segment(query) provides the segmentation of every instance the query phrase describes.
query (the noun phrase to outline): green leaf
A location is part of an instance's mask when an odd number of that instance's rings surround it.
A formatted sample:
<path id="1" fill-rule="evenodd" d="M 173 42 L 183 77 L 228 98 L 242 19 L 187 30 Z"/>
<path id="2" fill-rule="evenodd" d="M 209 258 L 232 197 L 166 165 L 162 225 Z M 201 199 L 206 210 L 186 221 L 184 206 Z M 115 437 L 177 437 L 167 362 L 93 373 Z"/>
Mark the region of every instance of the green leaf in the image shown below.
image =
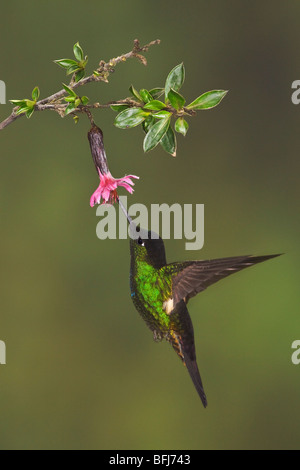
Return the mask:
<path id="1" fill-rule="evenodd" d="M 84 57 L 84 54 L 82 49 L 78 42 L 73 46 L 73 50 L 75 58 L 79 61 L 82 61 Z"/>
<path id="2" fill-rule="evenodd" d="M 11 103 L 17 106 L 21 106 L 23 105 L 27 106 L 26 101 L 27 100 L 9 100 Z"/>
<path id="3" fill-rule="evenodd" d="M 110 108 L 114 111 L 120 112 L 124 110 L 129 108 L 129 106 L 125 104 L 117 104 L 115 105 L 111 105 Z"/>
<path id="4" fill-rule="evenodd" d="M 65 111 L 65 115 L 67 115 L 73 111 L 74 111 L 75 107 L 76 109 L 75 103 L 71 103 L 66 107 Z"/>
<path id="5" fill-rule="evenodd" d="M 184 97 L 173 89 L 171 88 L 168 94 L 168 98 L 172 106 L 177 110 L 178 110 L 184 107 L 185 101 Z"/>
<path id="6" fill-rule="evenodd" d="M 144 111 L 140 108 L 131 107 L 131 108 L 126 109 L 119 114 L 117 116 L 114 122 L 114 125 L 119 128 L 123 128 L 124 129 L 134 127 L 138 125 L 144 121 L 146 117 L 148 117 L 150 113 L 148 113 Z"/>
<path id="7" fill-rule="evenodd" d="M 177 143 L 175 134 L 171 126 L 170 125 L 167 131 L 161 140 L 160 143 L 164 150 L 169 153 L 173 156 L 175 157 L 176 155 Z"/>
<path id="8" fill-rule="evenodd" d="M 29 118 L 34 110 L 34 107 L 36 103 L 35 101 L 25 99 L 23 100 L 10 100 L 11 103 L 16 105 L 20 107 L 15 111 L 16 116 L 17 115 L 22 114 L 22 113 L 31 114 L 28 116 Z"/>
<path id="9" fill-rule="evenodd" d="M 69 69 L 68 67 L 66 71 L 67 75 L 69 75 L 78 71 L 83 70 L 77 65 L 73 65 L 69 67 Z"/>
<path id="10" fill-rule="evenodd" d="M 151 150 L 156 147 L 163 137 L 167 131 L 170 124 L 170 117 L 168 117 L 157 122 L 152 126 L 146 135 L 145 140 L 144 138 L 143 146 L 144 152 L 147 152 Z"/>
<path id="11" fill-rule="evenodd" d="M 81 60 L 78 65 L 80 66 L 78 67 L 85 68 L 88 62 L 88 56 L 85 56 L 84 60 Z"/>
<path id="12" fill-rule="evenodd" d="M 64 101 L 69 102 L 74 102 L 76 100 L 76 96 L 66 96 L 68 97 L 64 97 Z"/>
<path id="13" fill-rule="evenodd" d="M 34 107 L 31 108 L 26 111 L 26 117 L 29 118 L 30 118 L 34 111 Z"/>
<path id="14" fill-rule="evenodd" d="M 35 101 L 34 101 L 27 99 L 25 101 L 28 108 L 29 109 L 33 108 L 35 105 L 36 104 Z"/>
<path id="15" fill-rule="evenodd" d="M 182 134 L 184 136 L 186 135 L 189 127 L 188 123 L 181 117 L 177 119 L 175 123 L 175 131 Z"/>
<path id="16" fill-rule="evenodd" d="M 54 60 L 55 63 L 60 66 L 67 69 L 68 68 L 76 65 L 78 68 L 78 64 L 75 60 L 67 59 L 60 59 L 58 60 Z"/>
<path id="17" fill-rule="evenodd" d="M 168 95 L 171 89 L 171 88 L 176 91 L 179 91 L 184 82 L 185 76 L 185 69 L 183 63 L 181 63 L 172 69 L 168 76 L 166 80 L 165 87 L 165 95 L 166 99 L 168 99 Z"/>
<path id="18" fill-rule="evenodd" d="M 146 103 L 146 104 L 153 100 L 153 98 L 151 94 L 150 94 L 148 90 L 144 89 L 141 89 L 139 93 L 139 94 L 141 97 L 144 103 Z"/>
<path id="19" fill-rule="evenodd" d="M 210 109 L 218 105 L 225 96 L 227 94 L 228 90 L 213 90 L 203 94 L 200 96 L 187 106 L 188 109 L 199 110 L 206 109 Z"/>
<path id="20" fill-rule="evenodd" d="M 21 106 L 20 106 L 18 110 L 14 113 L 17 115 L 21 114 L 29 110 L 28 106 L 25 104 Z"/>
<path id="21" fill-rule="evenodd" d="M 38 100 L 40 93 L 40 91 L 38 87 L 35 87 L 32 92 L 32 99 L 36 102 Z"/>
<path id="22" fill-rule="evenodd" d="M 139 101 L 143 102 L 143 100 L 139 93 L 138 92 L 134 87 L 132 84 L 129 89 L 130 93 Z"/>
<path id="23" fill-rule="evenodd" d="M 162 102 L 158 100 L 152 100 L 143 107 L 144 109 L 157 111 L 160 110 L 161 110 L 167 106 Z"/>
<path id="24" fill-rule="evenodd" d="M 165 90 L 163 89 L 165 88 L 154 88 L 152 89 L 148 92 L 152 95 L 153 99 L 157 99 L 161 96 L 162 96 Z"/>
<path id="25" fill-rule="evenodd" d="M 81 98 L 81 102 L 83 105 L 87 105 L 89 101 L 89 98 L 86 96 L 82 96 Z"/>
<path id="26" fill-rule="evenodd" d="M 167 111 L 162 110 L 156 113 L 153 113 L 153 115 L 155 118 L 164 119 L 172 116 L 172 113 L 171 113 Z"/>
<path id="27" fill-rule="evenodd" d="M 85 71 L 84 69 L 80 69 L 77 73 L 76 71 L 75 77 L 75 81 L 78 82 L 85 76 Z"/>
<path id="28" fill-rule="evenodd" d="M 75 97 L 77 96 L 73 89 L 72 89 L 63 83 L 62 82 L 63 87 L 67 93 L 71 96 Z"/>
<path id="29" fill-rule="evenodd" d="M 156 122 L 156 121 L 152 115 L 150 115 L 150 116 L 146 118 L 142 124 L 143 130 L 144 130 L 146 134 L 150 129 Z"/>

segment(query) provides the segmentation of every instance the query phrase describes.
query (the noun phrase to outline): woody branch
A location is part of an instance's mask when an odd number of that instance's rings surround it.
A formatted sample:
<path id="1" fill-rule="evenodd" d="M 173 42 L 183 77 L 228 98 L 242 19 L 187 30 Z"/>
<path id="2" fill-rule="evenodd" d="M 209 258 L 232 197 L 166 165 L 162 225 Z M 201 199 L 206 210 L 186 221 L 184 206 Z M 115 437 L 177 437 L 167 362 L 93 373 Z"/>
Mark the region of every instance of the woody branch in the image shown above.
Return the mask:
<path id="1" fill-rule="evenodd" d="M 107 62 L 101 60 L 98 67 L 95 72 L 89 76 L 84 78 L 77 82 L 75 82 L 73 76 L 68 87 L 76 89 L 89 83 L 102 81 L 107 83 L 109 75 L 113 72 L 115 67 L 120 63 L 124 62 L 131 58 L 137 58 L 143 65 L 147 65 L 147 61 L 143 54 L 152 46 L 160 43 L 159 39 L 153 41 L 141 47 L 139 41 L 135 39 L 133 48 L 131 51 L 111 59 Z M 66 94 L 66 89 L 62 89 L 57 92 L 37 102 L 34 109 L 35 111 L 54 110 L 64 117 L 64 112 L 66 108 L 66 104 L 62 103 L 61 101 Z M 126 104 L 130 106 L 139 106 L 140 104 L 133 100 L 129 99 L 124 99 L 126 100 L 111 101 L 105 104 L 96 103 L 84 106 L 80 105 L 73 112 L 86 112 L 90 108 L 105 108 L 115 104 Z M 19 107 L 15 107 L 10 115 L 0 123 L 0 131 L 24 115 L 25 114 L 15 114 Z"/>

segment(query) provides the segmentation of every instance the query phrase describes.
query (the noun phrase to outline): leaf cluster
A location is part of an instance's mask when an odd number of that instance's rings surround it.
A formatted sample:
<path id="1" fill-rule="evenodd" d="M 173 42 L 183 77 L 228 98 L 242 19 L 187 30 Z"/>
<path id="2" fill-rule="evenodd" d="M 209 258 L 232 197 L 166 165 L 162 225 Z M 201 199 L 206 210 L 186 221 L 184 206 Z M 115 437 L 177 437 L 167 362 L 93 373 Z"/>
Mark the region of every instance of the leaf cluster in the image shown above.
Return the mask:
<path id="1" fill-rule="evenodd" d="M 165 151 L 174 156 L 176 155 L 177 143 L 176 133 L 186 136 L 189 126 L 186 119 L 195 115 L 196 111 L 212 109 L 218 105 L 226 95 L 227 90 L 214 90 L 205 92 L 188 104 L 180 91 L 185 81 L 185 68 L 182 62 L 173 68 L 167 76 L 164 87 L 159 87 L 148 90 L 144 88 L 137 91 L 132 84 L 129 90 L 133 98 L 124 99 L 111 105 L 111 109 L 118 112 L 114 122 L 115 126 L 122 129 L 132 128 L 141 125 L 145 135 L 143 142 L 143 151 L 148 152 L 160 144 Z M 88 60 L 78 41 L 73 47 L 74 59 L 60 59 L 53 61 L 64 69 L 67 75 L 73 74 L 69 85 L 63 84 L 63 89 L 48 100 L 56 111 L 62 116 L 74 113 L 74 121 L 78 122 L 78 117 L 75 112 L 88 112 L 88 108 L 101 107 L 99 103 L 90 106 L 88 96 L 80 97 L 73 89 L 85 84 L 91 77 L 96 80 L 100 74 L 104 82 L 108 80 L 106 76 L 116 63 L 124 60 L 131 55 L 138 56 L 132 52 L 111 60 L 107 64 L 101 61 L 97 70 L 92 76 L 82 80 L 85 75 L 85 70 Z M 29 118 L 36 109 L 42 109 L 36 106 L 40 93 L 37 86 L 32 92 L 32 99 L 12 100 L 10 101 L 19 108 L 13 111 L 15 116 L 24 113 Z M 47 99 L 43 99 L 38 105 L 47 103 Z M 62 99 L 66 103 L 62 108 Z"/>
<path id="2" fill-rule="evenodd" d="M 31 95 L 32 99 L 12 100 L 10 100 L 11 103 L 19 107 L 15 113 L 17 115 L 24 113 L 25 113 L 26 117 L 30 118 L 33 113 L 40 94 L 39 88 L 36 86 L 32 91 Z"/>
<path id="3" fill-rule="evenodd" d="M 89 98 L 86 96 L 79 97 L 74 91 L 73 89 L 68 86 L 64 84 L 63 83 L 63 87 L 68 94 L 64 98 L 64 99 L 68 104 L 65 110 L 65 115 L 67 115 L 72 112 L 80 105 L 85 105 L 89 102 Z"/>
<path id="4" fill-rule="evenodd" d="M 85 68 L 88 61 L 88 57 L 84 55 L 83 51 L 78 41 L 73 47 L 73 52 L 76 60 L 72 59 L 62 59 L 54 60 L 55 63 L 66 70 L 66 75 L 74 74 L 74 78 L 75 82 L 77 82 L 82 79 L 85 75 Z"/>
<path id="5" fill-rule="evenodd" d="M 132 85 L 129 90 L 136 100 L 136 106 L 131 106 L 128 104 L 114 105 L 110 107 L 119 113 L 116 118 L 114 123 L 116 127 L 123 129 L 135 127 L 141 124 L 146 135 L 144 139 L 143 146 L 144 151 L 147 152 L 153 149 L 159 144 L 171 155 L 175 156 L 177 145 L 175 132 L 186 136 L 189 126 L 183 116 L 190 116 L 199 110 L 206 110 L 216 107 L 226 95 L 227 91 L 223 90 L 214 90 L 204 93 L 186 106 L 186 100 L 183 95 L 179 93 L 185 79 L 185 70 L 183 62 L 172 69 L 168 75 L 164 88 L 142 89 L 138 92 Z M 172 116 L 176 118 L 174 126 L 174 131 L 171 123 Z"/>

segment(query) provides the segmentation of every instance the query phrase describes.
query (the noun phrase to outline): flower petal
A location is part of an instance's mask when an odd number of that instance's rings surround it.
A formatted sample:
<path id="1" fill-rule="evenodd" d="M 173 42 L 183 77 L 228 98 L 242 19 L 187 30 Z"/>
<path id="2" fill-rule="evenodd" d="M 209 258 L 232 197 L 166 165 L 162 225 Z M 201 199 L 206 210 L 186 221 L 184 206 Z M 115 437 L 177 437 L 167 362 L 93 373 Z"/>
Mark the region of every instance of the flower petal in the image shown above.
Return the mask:
<path id="1" fill-rule="evenodd" d="M 119 183 L 119 186 L 121 186 L 125 188 L 130 194 L 132 194 L 134 190 L 130 185 L 124 182 Z M 133 182 L 132 184 L 134 184 Z"/>
<path id="2" fill-rule="evenodd" d="M 90 200 L 90 204 L 92 208 L 96 204 L 100 204 L 102 198 L 104 203 L 108 203 L 112 204 L 116 202 L 118 196 L 116 191 L 118 186 L 123 186 L 131 195 L 133 192 L 133 188 L 130 186 L 134 186 L 134 181 L 133 183 L 132 178 L 139 179 L 139 177 L 134 175 L 126 175 L 122 178 L 115 179 L 109 171 L 106 173 L 101 173 L 98 168 L 100 183 L 97 189 L 93 194 Z"/>
<path id="3" fill-rule="evenodd" d="M 134 184 L 131 180 L 131 178 L 139 179 L 139 177 L 134 175 L 127 175 L 122 178 L 116 179 L 116 180 L 118 183 L 119 186 L 120 182 L 126 182 L 130 184 Z"/>
<path id="4" fill-rule="evenodd" d="M 109 189 L 105 188 L 104 188 L 102 192 L 102 197 L 105 202 L 106 202 L 110 199 L 110 195 L 111 191 Z"/>

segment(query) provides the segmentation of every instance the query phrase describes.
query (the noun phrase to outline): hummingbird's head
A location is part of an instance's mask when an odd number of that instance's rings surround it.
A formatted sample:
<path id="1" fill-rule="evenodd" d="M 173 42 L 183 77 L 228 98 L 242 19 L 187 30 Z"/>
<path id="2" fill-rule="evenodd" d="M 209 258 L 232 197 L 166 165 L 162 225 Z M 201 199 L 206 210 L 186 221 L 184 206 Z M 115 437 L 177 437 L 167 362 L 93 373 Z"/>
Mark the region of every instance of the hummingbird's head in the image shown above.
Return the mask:
<path id="1" fill-rule="evenodd" d="M 132 225 L 130 228 L 130 249 L 132 258 L 137 261 L 145 261 L 149 264 L 158 269 L 166 264 L 166 260 L 164 244 L 163 240 L 154 232 L 143 229 L 136 225 L 132 223 Z"/>

